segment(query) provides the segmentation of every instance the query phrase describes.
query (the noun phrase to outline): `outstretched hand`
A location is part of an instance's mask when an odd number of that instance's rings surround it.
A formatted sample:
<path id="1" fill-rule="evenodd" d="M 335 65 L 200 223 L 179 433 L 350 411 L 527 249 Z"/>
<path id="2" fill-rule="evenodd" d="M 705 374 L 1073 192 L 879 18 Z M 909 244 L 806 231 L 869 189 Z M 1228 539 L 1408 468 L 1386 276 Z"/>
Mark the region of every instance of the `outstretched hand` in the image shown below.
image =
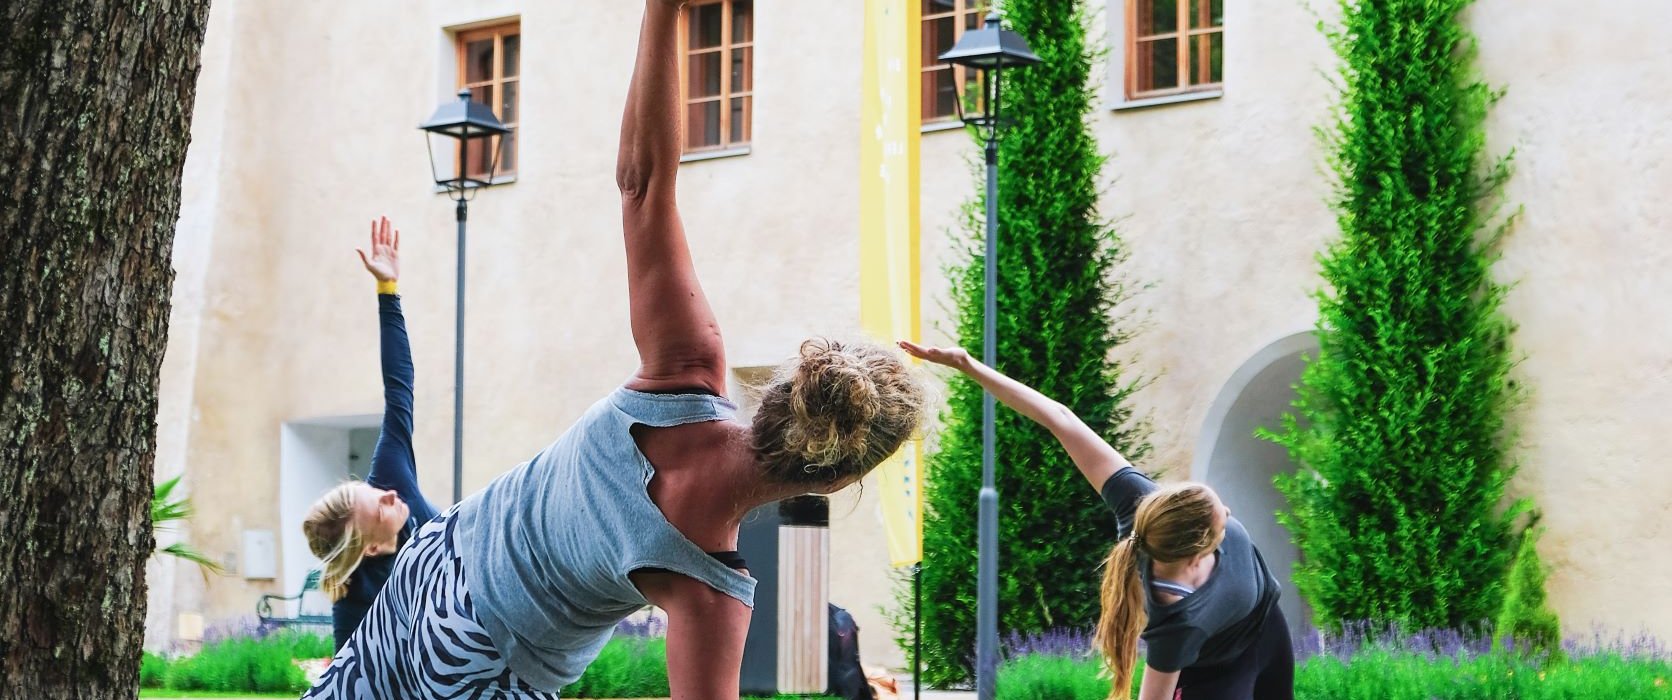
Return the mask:
<path id="1" fill-rule="evenodd" d="M 392 229 L 391 224 L 385 216 L 371 222 L 370 251 L 369 257 L 366 250 L 356 249 L 366 269 L 380 282 L 390 282 L 397 281 L 399 276 L 399 231 Z"/>
<path id="2" fill-rule="evenodd" d="M 925 346 L 902 340 L 897 342 L 898 346 L 903 350 L 914 357 L 930 362 L 962 370 L 970 368 L 971 357 L 967 351 L 959 347 L 944 348 Z"/>

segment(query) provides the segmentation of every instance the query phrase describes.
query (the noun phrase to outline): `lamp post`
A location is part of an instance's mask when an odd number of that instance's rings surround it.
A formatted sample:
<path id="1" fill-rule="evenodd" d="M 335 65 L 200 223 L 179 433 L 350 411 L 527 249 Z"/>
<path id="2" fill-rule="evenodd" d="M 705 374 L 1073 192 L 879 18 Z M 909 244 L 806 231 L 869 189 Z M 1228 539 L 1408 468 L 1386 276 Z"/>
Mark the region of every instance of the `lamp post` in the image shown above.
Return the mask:
<path id="1" fill-rule="evenodd" d="M 1001 123 L 1001 76 L 1005 68 L 1023 68 L 1041 62 L 1020 36 L 1002 27 L 997 11 L 987 14 L 982 29 L 967 31 L 954 47 L 939 57 L 944 61 L 979 71 L 981 94 L 973 115 L 965 112 L 962 98 L 957 102 L 960 119 L 978 130 L 985 140 L 986 204 L 983 363 L 996 367 L 997 205 L 997 146 Z M 983 392 L 983 479 L 979 499 L 979 530 L 977 657 L 977 699 L 993 700 L 998 651 L 997 614 L 998 569 L 997 554 L 998 496 L 995 485 L 995 407 L 992 393 Z"/>
<path id="2" fill-rule="evenodd" d="M 466 229 L 468 204 L 478 190 L 491 185 L 500 152 L 500 137 L 510 133 L 502 124 L 489 106 L 471 100 L 471 90 L 463 89 L 458 93 L 459 101 L 443 103 L 420 128 L 425 133 L 435 184 L 443 188 L 456 203 L 457 241 L 455 371 L 454 409 L 453 502 L 462 501 L 462 444 L 463 422 Z M 436 161 L 437 140 L 444 144 L 442 159 L 456 144 L 456 160 L 452 168 Z"/>

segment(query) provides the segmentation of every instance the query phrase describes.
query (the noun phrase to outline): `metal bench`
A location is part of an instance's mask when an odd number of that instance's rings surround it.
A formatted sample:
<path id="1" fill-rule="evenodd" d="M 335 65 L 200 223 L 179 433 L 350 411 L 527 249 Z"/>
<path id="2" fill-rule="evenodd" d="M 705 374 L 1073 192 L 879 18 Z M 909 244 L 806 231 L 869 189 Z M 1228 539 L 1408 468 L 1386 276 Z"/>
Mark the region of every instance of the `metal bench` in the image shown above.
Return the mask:
<path id="1" fill-rule="evenodd" d="M 332 625 L 332 616 L 328 608 L 323 614 L 310 614 L 304 607 L 308 593 L 320 591 L 319 580 L 322 573 L 318 570 L 312 570 L 306 575 L 301 591 L 294 595 L 262 594 L 255 609 L 260 622 L 265 625 L 319 625 L 328 627 Z M 275 614 L 275 603 L 281 603 L 295 600 L 297 615 L 288 617 Z"/>

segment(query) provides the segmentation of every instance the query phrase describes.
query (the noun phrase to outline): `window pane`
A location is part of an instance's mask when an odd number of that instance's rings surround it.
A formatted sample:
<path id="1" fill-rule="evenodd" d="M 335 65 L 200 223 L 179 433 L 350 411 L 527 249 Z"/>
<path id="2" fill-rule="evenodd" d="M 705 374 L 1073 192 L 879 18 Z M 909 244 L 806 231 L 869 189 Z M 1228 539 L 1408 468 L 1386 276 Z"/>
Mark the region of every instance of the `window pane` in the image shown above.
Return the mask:
<path id="1" fill-rule="evenodd" d="M 980 28 L 984 22 L 986 13 L 986 2 L 981 2 L 977 3 L 973 2 L 966 6 L 964 18 L 964 28 L 968 30 Z"/>
<path id="2" fill-rule="evenodd" d="M 720 118 L 721 102 L 716 100 L 689 105 L 687 121 L 687 150 L 694 150 L 720 145 Z"/>
<path id="3" fill-rule="evenodd" d="M 923 73 L 922 84 L 923 96 L 922 100 L 924 121 L 956 116 L 957 96 L 955 88 L 955 77 L 953 68 L 947 67 Z"/>
<path id="4" fill-rule="evenodd" d="M 747 97 L 731 98 L 730 131 L 729 143 L 733 144 L 740 144 L 748 142 L 750 138 L 750 104 L 751 98 Z"/>
<path id="5" fill-rule="evenodd" d="M 1190 39 L 1189 50 L 1190 69 L 1189 74 L 1189 83 L 1193 85 L 1222 82 L 1223 32 L 1195 36 Z"/>
<path id="6" fill-rule="evenodd" d="M 1196 39 L 1197 47 L 1206 48 L 1207 52 L 1207 67 L 1197 68 L 1197 75 L 1203 78 L 1196 82 L 1226 82 L 1226 32 L 1215 32 Z M 1190 56 L 1190 62 L 1197 63 L 1197 58 Z"/>
<path id="7" fill-rule="evenodd" d="M 484 139 L 471 139 L 466 148 L 467 173 L 470 177 L 479 178 L 485 178 L 490 164 L 490 155 L 493 147 L 492 139 L 482 138 Z"/>
<path id="8" fill-rule="evenodd" d="M 517 134 L 515 130 L 500 139 L 500 160 L 496 172 L 500 174 L 510 174 L 516 172 L 517 162 L 516 148 Z"/>
<path id="9" fill-rule="evenodd" d="M 924 35 L 922 41 L 923 52 L 922 65 L 926 67 L 939 64 L 944 65 L 937 57 L 951 49 L 955 42 L 955 18 L 950 16 L 924 21 Z"/>
<path id="10" fill-rule="evenodd" d="M 718 47 L 722 44 L 724 3 L 716 2 L 707 4 L 689 7 L 689 32 L 688 43 L 690 48 L 694 49 Z"/>
<path id="11" fill-rule="evenodd" d="M 1189 0 L 1190 28 L 1202 28 L 1223 26 L 1223 0 Z"/>
<path id="12" fill-rule="evenodd" d="M 493 91 L 493 86 L 491 84 L 471 87 L 471 100 L 488 106 L 491 108 L 494 104 Z"/>
<path id="13" fill-rule="evenodd" d="M 1178 28 L 1178 0 L 1137 0 L 1136 17 L 1137 22 L 1136 35 L 1140 37 L 1176 32 Z"/>
<path id="14" fill-rule="evenodd" d="M 498 115 L 501 121 L 507 123 L 514 123 L 518 121 L 518 99 L 519 81 L 509 81 L 501 84 L 501 98 L 498 111 Z"/>
<path id="15" fill-rule="evenodd" d="M 503 76 L 508 77 L 517 77 L 520 66 L 520 35 L 511 35 L 503 38 L 502 43 L 504 56 L 503 63 Z"/>
<path id="16" fill-rule="evenodd" d="M 493 38 L 488 38 L 469 42 L 466 46 L 465 68 L 466 73 L 464 82 L 469 83 L 482 82 L 493 78 Z"/>
<path id="17" fill-rule="evenodd" d="M 734 0 L 732 23 L 732 43 L 742 43 L 752 41 L 752 0 Z"/>
<path id="18" fill-rule="evenodd" d="M 1210 77 L 1212 82 L 1217 83 L 1223 82 L 1224 78 L 1223 73 L 1223 32 L 1211 34 L 1211 42 Z"/>
<path id="19" fill-rule="evenodd" d="M 744 47 L 730 51 L 731 61 L 730 92 L 747 92 L 752 90 L 752 47 Z"/>
<path id="20" fill-rule="evenodd" d="M 688 81 L 687 92 L 689 98 L 696 98 L 717 96 L 721 95 L 722 64 L 723 52 L 714 51 L 690 56 L 688 67 Z"/>
<path id="21" fill-rule="evenodd" d="M 922 11 L 922 15 L 926 17 L 935 14 L 946 13 L 951 12 L 957 9 L 958 0 L 924 0 Z"/>
<path id="22" fill-rule="evenodd" d="M 1176 88 L 1179 84 L 1178 77 L 1177 39 L 1170 38 L 1153 41 L 1140 42 L 1137 47 L 1137 79 L 1136 92 L 1144 92 Z"/>

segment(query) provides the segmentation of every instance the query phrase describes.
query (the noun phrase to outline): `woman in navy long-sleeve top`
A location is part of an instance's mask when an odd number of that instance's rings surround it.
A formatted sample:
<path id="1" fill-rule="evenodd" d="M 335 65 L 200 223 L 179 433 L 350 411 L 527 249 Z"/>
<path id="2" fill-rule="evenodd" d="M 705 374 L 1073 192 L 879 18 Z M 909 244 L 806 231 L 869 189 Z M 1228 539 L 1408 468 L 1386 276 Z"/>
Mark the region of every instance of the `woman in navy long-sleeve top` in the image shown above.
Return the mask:
<path id="1" fill-rule="evenodd" d="M 333 601 L 334 644 L 339 649 L 354 632 L 389 577 L 399 550 L 422 525 L 438 515 L 418 487 L 412 438 L 414 370 L 396 283 L 399 275 L 399 234 L 385 217 L 372 223 L 370 253 L 357 250 L 366 268 L 377 280 L 385 406 L 381 431 L 365 482 L 347 481 L 319 498 L 304 520 L 303 527 L 310 549 L 324 564 L 320 587 Z"/>

